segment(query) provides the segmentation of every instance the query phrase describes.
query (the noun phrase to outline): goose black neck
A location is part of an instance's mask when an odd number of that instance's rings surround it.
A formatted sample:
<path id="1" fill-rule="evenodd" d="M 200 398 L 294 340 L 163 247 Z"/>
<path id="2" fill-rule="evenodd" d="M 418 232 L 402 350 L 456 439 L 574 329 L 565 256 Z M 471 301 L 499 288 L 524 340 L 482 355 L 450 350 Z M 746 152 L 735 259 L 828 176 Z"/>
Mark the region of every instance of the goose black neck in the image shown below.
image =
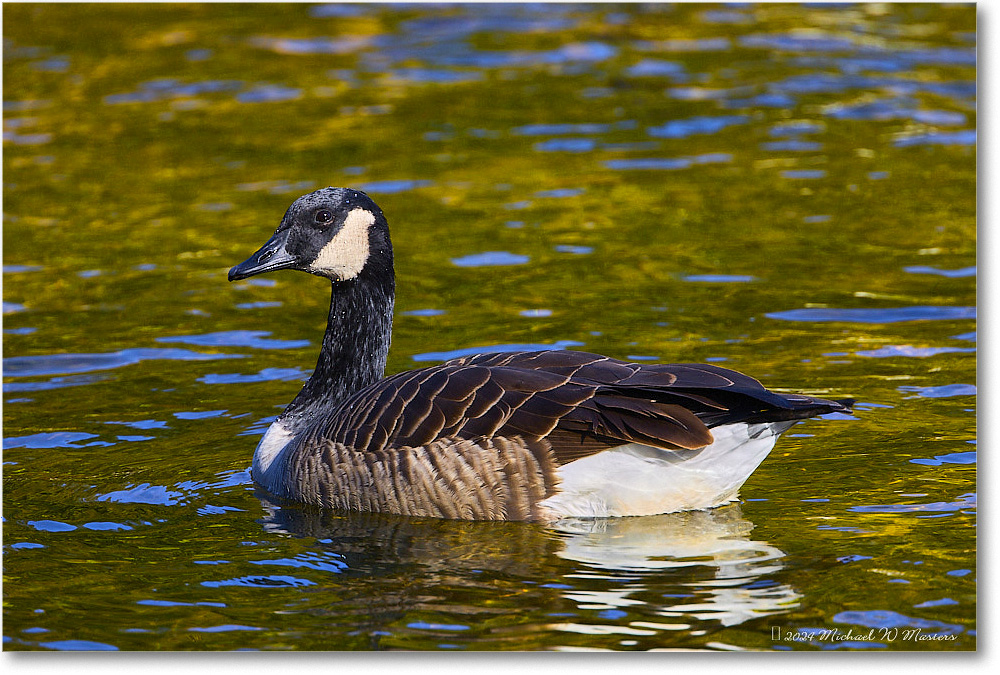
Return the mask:
<path id="1" fill-rule="evenodd" d="M 301 428 L 324 411 L 328 411 L 355 392 L 383 378 L 390 343 L 394 297 L 394 279 L 390 268 L 388 274 L 362 274 L 351 280 L 333 282 L 329 319 L 316 368 L 300 392 L 286 408 L 281 417 L 285 424 L 293 429 Z"/>

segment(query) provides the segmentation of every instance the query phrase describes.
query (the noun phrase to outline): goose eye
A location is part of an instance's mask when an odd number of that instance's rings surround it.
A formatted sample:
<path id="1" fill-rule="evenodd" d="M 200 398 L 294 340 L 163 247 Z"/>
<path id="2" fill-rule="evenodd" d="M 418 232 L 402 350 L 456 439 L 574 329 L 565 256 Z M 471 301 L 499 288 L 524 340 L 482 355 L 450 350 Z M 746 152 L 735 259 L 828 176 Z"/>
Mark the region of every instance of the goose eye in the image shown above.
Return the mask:
<path id="1" fill-rule="evenodd" d="M 326 225 L 332 222 L 334 217 L 332 211 L 326 209 L 322 209 L 317 211 L 315 215 L 315 223 L 322 225 Z"/>

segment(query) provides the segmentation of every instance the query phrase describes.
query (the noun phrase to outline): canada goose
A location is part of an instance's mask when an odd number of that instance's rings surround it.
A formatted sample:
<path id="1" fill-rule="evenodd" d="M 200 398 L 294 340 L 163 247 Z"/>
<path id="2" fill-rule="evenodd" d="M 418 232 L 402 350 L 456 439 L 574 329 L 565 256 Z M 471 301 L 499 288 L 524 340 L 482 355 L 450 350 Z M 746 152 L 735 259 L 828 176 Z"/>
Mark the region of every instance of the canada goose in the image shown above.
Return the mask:
<path id="1" fill-rule="evenodd" d="M 850 408 L 852 400 L 835 401 L 771 392 L 748 376 L 709 364 L 636 364 L 578 351 L 505 352 L 471 356 L 383 378 L 390 341 L 395 288 L 393 257 L 388 225 L 380 208 L 363 191 L 330 187 L 302 196 L 290 205 L 274 235 L 250 258 L 228 271 L 230 281 L 280 269 L 297 269 L 332 281 L 331 307 L 316 369 L 295 398 L 270 426 L 256 448 L 252 464 L 254 482 L 277 497 L 331 508 L 459 519 L 502 520 L 554 520 L 559 518 L 646 515 L 713 507 L 734 500 L 740 487 L 771 450 L 778 436 L 798 420 Z"/>

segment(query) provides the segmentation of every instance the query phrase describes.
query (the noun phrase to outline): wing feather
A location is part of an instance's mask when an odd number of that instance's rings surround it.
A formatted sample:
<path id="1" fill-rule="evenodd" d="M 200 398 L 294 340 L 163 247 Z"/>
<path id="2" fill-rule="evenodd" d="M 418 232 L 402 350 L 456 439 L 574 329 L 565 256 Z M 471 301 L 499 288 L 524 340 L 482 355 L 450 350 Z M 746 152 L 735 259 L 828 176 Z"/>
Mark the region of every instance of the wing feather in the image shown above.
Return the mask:
<path id="1" fill-rule="evenodd" d="M 843 403 L 767 391 L 759 381 L 731 370 L 704 364 L 635 364 L 583 352 L 553 350 L 537 352 L 512 352 L 476 355 L 389 377 L 354 394 L 326 419 L 320 421 L 321 437 L 372 453 L 394 447 L 421 447 L 444 437 L 462 439 L 523 437 L 528 443 L 546 439 L 557 462 L 564 463 L 625 443 L 635 442 L 676 451 L 697 449 L 712 442 L 711 427 L 728 422 L 796 419 L 845 408 Z"/>

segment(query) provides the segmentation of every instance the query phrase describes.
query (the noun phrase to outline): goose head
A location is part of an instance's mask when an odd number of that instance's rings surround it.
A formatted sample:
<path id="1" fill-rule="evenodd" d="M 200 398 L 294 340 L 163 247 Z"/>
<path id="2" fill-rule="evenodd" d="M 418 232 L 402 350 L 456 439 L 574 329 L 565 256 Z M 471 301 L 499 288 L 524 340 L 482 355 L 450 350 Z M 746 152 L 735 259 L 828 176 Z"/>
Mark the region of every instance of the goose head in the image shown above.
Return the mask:
<path id="1" fill-rule="evenodd" d="M 295 269 L 330 279 L 333 283 L 346 282 L 367 276 L 392 277 L 392 250 L 387 223 L 381 209 L 364 193 L 355 189 L 327 187 L 300 197 L 291 204 L 274 234 L 265 244 L 245 261 L 229 269 L 228 280 L 233 281 L 280 269 Z"/>

